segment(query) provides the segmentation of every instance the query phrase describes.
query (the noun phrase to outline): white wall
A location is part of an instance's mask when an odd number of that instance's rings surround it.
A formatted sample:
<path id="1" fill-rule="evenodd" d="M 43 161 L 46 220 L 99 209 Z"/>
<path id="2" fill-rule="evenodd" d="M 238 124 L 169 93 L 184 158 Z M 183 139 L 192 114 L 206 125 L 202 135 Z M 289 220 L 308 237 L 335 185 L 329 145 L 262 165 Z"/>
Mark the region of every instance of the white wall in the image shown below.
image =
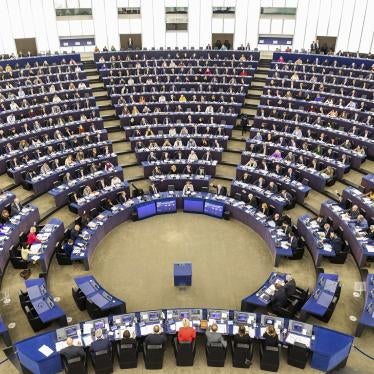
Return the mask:
<path id="1" fill-rule="evenodd" d="M 252 48 L 258 47 L 258 33 L 265 34 L 288 35 L 294 33 L 293 49 L 308 48 L 317 35 L 337 37 L 336 49 L 374 53 L 373 37 L 374 29 L 373 15 L 374 11 L 374 0 L 80 0 L 80 3 L 92 4 L 92 19 L 72 20 L 56 20 L 53 0 L 0 0 L 0 22 L 2 30 L 0 34 L 0 53 L 16 53 L 14 38 L 28 38 L 35 37 L 39 51 L 59 51 L 59 36 L 94 36 L 99 48 L 114 46 L 120 48 L 119 34 L 142 34 L 143 46 L 149 48 L 184 46 L 193 47 L 205 46 L 211 43 L 211 33 L 234 33 L 234 47 L 249 43 Z M 165 26 L 165 6 L 189 6 L 189 22 L 188 31 L 167 32 Z M 260 17 L 260 6 L 288 6 L 297 7 L 296 18 L 288 17 Z M 236 12 L 234 18 L 212 17 L 212 6 L 236 6 Z M 117 10 L 118 6 L 141 6 L 141 13 L 140 17 L 118 17 Z M 69 0 L 69 5 L 75 6 L 76 0 Z"/>

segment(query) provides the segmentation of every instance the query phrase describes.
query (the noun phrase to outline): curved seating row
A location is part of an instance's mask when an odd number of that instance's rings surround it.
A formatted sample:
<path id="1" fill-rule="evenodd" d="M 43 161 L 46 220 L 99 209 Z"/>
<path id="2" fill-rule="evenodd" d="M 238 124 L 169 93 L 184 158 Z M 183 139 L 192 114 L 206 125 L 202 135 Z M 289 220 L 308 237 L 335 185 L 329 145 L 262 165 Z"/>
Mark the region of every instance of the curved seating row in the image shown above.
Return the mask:
<path id="1" fill-rule="evenodd" d="M 19 213 L 11 215 L 9 221 L 1 226 L 0 231 L 0 280 L 3 277 L 5 270 L 7 264 L 10 257 L 10 254 L 14 246 L 18 245 L 21 234 L 29 230 L 31 226 L 35 225 L 40 219 L 39 211 L 36 207 L 32 205 L 28 205 L 23 207 Z"/>
<path id="2" fill-rule="evenodd" d="M 193 320 L 195 328 L 198 333 L 203 334 L 205 330 L 200 327 L 202 321 L 214 319 L 229 338 L 236 333 L 239 326 L 243 325 L 247 326 L 253 339 L 260 340 L 267 325 L 272 324 L 278 330 L 282 344 L 290 349 L 295 345 L 302 344 L 303 348 L 312 353 L 311 367 L 324 372 L 344 367 L 348 357 L 353 341 L 353 337 L 339 332 L 316 325 L 309 325 L 302 322 L 265 315 L 222 309 L 192 308 L 194 309 L 176 308 L 148 311 L 142 311 L 89 321 L 35 336 L 16 343 L 17 354 L 22 368 L 40 374 L 47 370 L 51 374 L 60 372 L 63 368 L 63 362 L 58 352 L 64 345 L 63 341 L 69 334 L 82 343 L 86 348 L 91 345 L 93 333 L 96 329 L 102 328 L 106 331 L 105 335 L 114 343 L 120 340 L 119 331 L 126 329 L 133 332 L 140 339 L 151 332 L 154 325 L 161 325 L 168 336 L 174 337 L 184 315 L 188 316 Z M 46 346 L 50 354 L 47 358 L 37 350 L 41 346 Z M 146 361 L 146 367 L 151 368 L 157 367 L 148 366 Z M 162 368 L 162 364 L 156 368 Z"/>
<path id="3" fill-rule="evenodd" d="M 321 206 L 320 215 L 328 217 L 332 220 L 334 229 L 339 228 L 344 238 L 348 243 L 352 254 L 356 261 L 357 265 L 361 268 L 365 266 L 368 259 L 374 257 L 374 241 L 370 239 L 365 231 L 360 229 L 359 227 L 355 228 L 356 220 L 346 216 L 344 209 L 335 202 L 330 200 L 324 201 Z"/>
<path id="4" fill-rule="evenodd" d="M 101 213 L 84 228 L 83 228 L 79 237 L 75 242 L 71 260 L 83 262 L 85 269 L 89 269 L 90 263 L 96 247 L 103 237 L 115 227 L 127 220 L 133 218 L 134 209 L 148 201 L 152 206 L 156 203 L 162 205 L 163 200 L 174 200 L 177 208 L 183 208 L 185 199 L 192 197 L 199 202 L 195 203 L 202 207 L 201 214 L 203 211 L 203 206 L 205 201 L 212 204 L 218 204 L 221 211 L 221 218 L 223 213 L 223 209 L 229 211 L 232 217 L 246 224 L 256 231 L 267 243 L 273 256 L 274 265 L 277 267 L 282 257 L 292 257 L 292 250 L 288 242 L 288 238 L 282 230 L 277 230 L 271 223 L 269 224 L 270 219 L 252 207 L 248 206 L 243 202 L 224 196 L 219 196 L 209 193 L 199 192 L 195 192 L 190 195 L 183 195 L 181 191 L 177 191 L 172 194 L 162 192 L 158 194 L 134 198 L 128 200 L 123 204 L 118 204 L 109 211 L 105 211 Z M 158 213 L 154 210 L 154 214 Z"/>

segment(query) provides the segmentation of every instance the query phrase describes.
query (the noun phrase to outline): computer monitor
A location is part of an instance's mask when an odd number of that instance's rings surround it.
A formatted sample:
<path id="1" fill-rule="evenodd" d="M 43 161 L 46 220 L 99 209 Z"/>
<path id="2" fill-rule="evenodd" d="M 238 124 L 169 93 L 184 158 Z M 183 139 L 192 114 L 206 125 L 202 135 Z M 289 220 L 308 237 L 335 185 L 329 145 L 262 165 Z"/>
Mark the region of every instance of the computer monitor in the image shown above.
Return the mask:
<path id="1" fill-rule="evenodd" d="M 216 202 L 205 201 L 204 208 L 204 214 L 208 214 L 207 215 L 219 218 L 222 218 L 224 213 L 224 204 Z"/>
<path id="2" fill-rule="evenodd" d="M 190 319 L 190 312 L 188 311 L 180 311 L 179 314 L 179 319 L 181 320 L 185 318 Z"/>
<path id="3" fill-rule="evenodd" d="M 127 314 L 117 315 L 113 316 L 113 324 L 118 326 L 123 325 L 132 325 L 135 321 L 135 315 L 134 313 L 131 313 Z"/>
<path id="4" fill-rule="evenodd" d="M 251 324 L 256 322 L 256 315 L 255 313 L 239 312 L 235 311 L 234 314 L 234 322 L 237 324 Z"/>
<path id="5" fill-rule="evenodd" d="M 221 320 L 225 320 L 229 318 L 229 311 L 227 310 L 209 310 L 207 311 L 208 317 L 208 319 Z"/>
<path id="6" fill-rule="evenodd" d="M 313 325 L 308 324 L 298 321 L 290 320 L 289 323 L 288 330 L 292 332 L 308 336 L 312 336 L 313 329 Z"/>
<path id="7" fill-rule="evenodd" d="M 105 328 L 105 324 L 103 320 L 99 320 L 101 321 L 96 321 L 94 324 L 94 329 L 96 330 L 100 329 L 104 329 Z"/>
<path id="8" fill-rule="evenodd" d="M 156 201 L 156 206 L 157 214 L 175 213 L 177 211 L 176 200 L 175 198 L 171 198 L 169 199 L 164 199 Z"/>
<path id="9" fill-rule="evenodd" d="M 183 208 L 184 212 L 203 213 L 204 211 L 204 201 L 203 199 L 195 198 L 184 198 L 184 204 Z"/>
<path id="10" fill-rule="evenodd" d="M 72 325 L 58 329 L 56 331 L 57 341 L 63 341 L 67 339 L 68 337 L 72 337 L 73 338 L 79 335 L 80 335 L 80 333 L 81 329 L 79 324 L 74 324 L 76 325 Z"/>
<path id="11" fill-rule="evenodd" d="M 157 211 L 156 210 L 156 206 L 155 202 L 151 201 L 153 202 L 148 202 L 137 205 L 136 209 L 137 211 L 137 215 L 139 220 L 150 217 L 156 215 Z"/>
<path id="12" fill-rule="evenodd" d="M 268 325 L 278 325 L 284 326 L 284 319 L 279 317 L 272 316 L 266 315 L 262 315 L 261 318 L 261 325 L 265 326 Z"/>

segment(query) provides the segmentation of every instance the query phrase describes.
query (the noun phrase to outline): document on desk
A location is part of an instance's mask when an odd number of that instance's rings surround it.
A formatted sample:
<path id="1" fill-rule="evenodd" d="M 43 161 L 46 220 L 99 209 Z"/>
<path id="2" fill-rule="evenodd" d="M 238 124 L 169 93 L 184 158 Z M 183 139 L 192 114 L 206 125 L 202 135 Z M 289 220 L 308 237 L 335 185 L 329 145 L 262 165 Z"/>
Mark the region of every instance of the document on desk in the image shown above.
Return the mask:
<path id="1" fill-rule="evenodd" d="M 289 344 L 295 344 L 296 342 L 304 345 L 308 348 L 310 348 L 310 338 L 305 336 L 296 335 L 296 334 L 289 333 L 286 339 L 286 342 Z"/>
<path id="2" fill-rule="evenodd" d="M 217 331 L 222 334 L 226 334 L 227 330 L 227 328 L 226 324 L 217 324 L 218 328 L 218 330 Z"/>
<path id="3" fill-rule="evenodd" d="M 148 335 L 152 333 L 153 333 L 153 329 L 154 325 L 153 324 L 151 325 L 147 325 L 143 326 L 140 328 L 141 332 L 141 335 Z"/>
<path id="4" fill-rule="evenodd" d="M 85 335 L 87 336 L 83 336 L 83 341 L 85 346 L 90 346 L 93 340 L 92 341 L 92 336 L 90 335 Z"/>
<path id="5" fill-rule="evenodd" d="M 318 304 L 322 306 L 327 308 L 330 304 L 332 300 L 333 296 L 333 295 L 322 292 L 319 297 L 317 301 L 317 305 Z"/>
<path id="6" fill-rule="evenodd" d="M 83 328 L 83 335 L 91 334 L 92 328 L 93 328 L 93 324 L 91 323 L 84 323 Z"/>
<path id="7" fill-rule="evenodd" d="M 40 352 L 47 357 L 48 357 L 53 353 L 55 352 L 52 349 L 45 345 L 43 345 L 38 349 L 39 351 Z"/>
<path id="8" fill-rule="evenodd" d="M 329 292 L 334 293 L 336 290 L 338 282 L 330 279 L 326 279 L 324 286 L 324 290 Z"/>

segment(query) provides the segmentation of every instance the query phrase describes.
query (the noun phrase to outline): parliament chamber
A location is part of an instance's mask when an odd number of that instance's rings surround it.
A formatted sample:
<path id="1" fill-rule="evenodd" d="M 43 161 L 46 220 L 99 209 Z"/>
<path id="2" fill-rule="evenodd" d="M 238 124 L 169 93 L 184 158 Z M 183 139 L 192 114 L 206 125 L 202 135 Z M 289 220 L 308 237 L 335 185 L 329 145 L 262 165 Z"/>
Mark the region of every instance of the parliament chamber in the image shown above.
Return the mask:
<path id="1" fill-rule="evenodd" d="M 261 372 L 298 373 L 373 373 L 374 277 L 374 61 L 370 48 L 343 47 L 344 30 L 335 43 L 311 30 L 311 0 L 260 0 L 210 1 L 175 0 L 149 1 L 149 10 L 145 0 L 71 0 L 53 0 L 52 5 L 58 34 L 66 21 L 71 29 L 80 18 L 83 38 L 60 36 L 57 51 L 28 49 L 11 37 L 19 51 L 5 48 L 8 38 L 0 41 L 0 373 L 131 373 L 157 370 L 168 373 L 196 372 L 211 373 Z M 198 37 L 190 29 L 186 42 L 179 17 L 188 14 L 188 9 L 212 17 L 212 30 L 226 30 L 234 18 L 234 33 L 219 32 L 203 37 L 204 19 L 196 23 Z M 299 34 L 300 11 L 308 11 L 307 33 L 290 39 L 285 25 L 295 18 Z M 374 7 L 368 0 L 352 0 L 357 8 L 367 5 L 361 39 L 374 32 L 366 16 Z M 113 9 L 124 34 L 114 41 L 109 20 Z M 158 34 L 157 13 L 165 13 L 166 28 L 164 41 Z M 38 7 L 27 1 L 32 10 L 49 10 L 46 0 L 37 0 Z M 84 32 L 84 20 L 92 19 L 95 28 Z M 255 31 L 251 23 L 252 11 L 259 12 Z M 280 35 L 272 30 L 281 18 L 283 30 Z M 322 27 L 323 9 L 318 9 L 318 31 Z M 134 32 L 138 18 L 142 20 L 141 34 Z M 260 31 L 270 19 L 272 32 Z M 343 18 L 352 21 L 345 3 Z M 332 8 L 340 9 L 338 1 L 328 0 Z M 18 13 L 6 0 L 9 12 Z M 105 26 L 105 38 L 97 30 Z"/>

